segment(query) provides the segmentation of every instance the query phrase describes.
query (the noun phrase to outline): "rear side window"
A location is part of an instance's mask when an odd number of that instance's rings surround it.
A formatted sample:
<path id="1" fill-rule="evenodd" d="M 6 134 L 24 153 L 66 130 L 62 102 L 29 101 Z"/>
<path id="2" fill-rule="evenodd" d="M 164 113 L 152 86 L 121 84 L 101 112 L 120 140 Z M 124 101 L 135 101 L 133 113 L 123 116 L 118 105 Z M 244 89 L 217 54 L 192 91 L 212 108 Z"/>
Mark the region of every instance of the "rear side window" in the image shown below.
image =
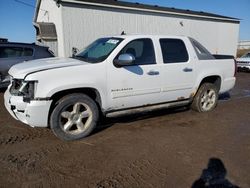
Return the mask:
<path id="1" fill-rule="evenodd" d="M 138 65 L 143 65 L 156 64 L 154 49 L 153 44 L 151 39 L 136 39 L 138 40 L 134 40 L 127 44 L 120 52 L 117 57 L 117 58 L 122 54 L 130 54 L 134 56 L 135 58 L 135 64 Z"/>
<path id="2" fill-rule="evenodd" d="M 188 53 L 184 43 L 182 40 L 178 39 L 160 39 L 160 43 L 162 52 L 163 58 L 164 63 L 176 63 L 187 62 L 189 59 Z"/>
<path id="3" fill-rule="evenodd" d="M 215 59 L 211 53 L 202 45 L 197 41 L 191 38 L 190 39 L 190 40 L 193 46 L 197 56 L 199 60 L 206 60 Z"/>
<path id="4" fill-rule="evenodd" d="M 33 56 L 33 49 L 31 48 L 14 47 L 0 47 L 0 58 L 11 58 L 27 56 Z"/>
<path id="5" fill-rule="evenodd" d="M 24 48 L 23 52 L 23 56 L 33 56 L 33 49 L 31 48 Z"/>
<path id="6" fill-rule="evenodd" d="M 0 47 L 0 58 L 9 58 L 16 57 L 20 57 L 22 56 L 23 48 L 19 47 Z"/>

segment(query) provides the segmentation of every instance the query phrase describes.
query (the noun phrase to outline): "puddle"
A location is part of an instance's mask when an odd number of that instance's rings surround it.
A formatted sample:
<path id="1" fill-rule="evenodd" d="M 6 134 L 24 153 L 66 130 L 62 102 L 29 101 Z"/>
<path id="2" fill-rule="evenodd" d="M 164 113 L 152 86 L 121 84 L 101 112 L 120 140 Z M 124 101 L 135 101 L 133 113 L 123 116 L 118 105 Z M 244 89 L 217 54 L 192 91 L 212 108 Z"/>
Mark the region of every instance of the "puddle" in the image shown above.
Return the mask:
<path id="1" fill-rule="evenodd" d="M 245 89 L 243 90 L 233 91 L 229 93 L 229 92 L 222 94 L 219 95 L 219 100 L 223 102 L 223 101 L 227 101 L 233 99 L 239 99 L 246 98 L 250 97 L 250 90 L 245 90 Z"/>
<path id="2" fill-rule="evenodd" d="M 222 101 L 227 101 L 231 99 L 231 97 L 230 93 L 227 92 L 227 93 L 220 94 L 219 96 L 219 100 Z"/>

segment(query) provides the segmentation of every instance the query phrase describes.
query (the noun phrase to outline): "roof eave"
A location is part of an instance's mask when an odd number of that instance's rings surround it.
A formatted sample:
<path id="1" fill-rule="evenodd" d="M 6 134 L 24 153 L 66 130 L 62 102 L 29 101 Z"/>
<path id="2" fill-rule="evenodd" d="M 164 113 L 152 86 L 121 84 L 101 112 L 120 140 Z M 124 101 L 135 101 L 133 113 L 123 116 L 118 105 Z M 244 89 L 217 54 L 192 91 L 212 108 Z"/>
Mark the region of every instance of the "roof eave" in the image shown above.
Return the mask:
<path id="1" fill-rule="evenodd" d="M 37 20 L 38 14 L 40 9 L 41 1 L 42 0 L 37 0 L 36 5 L 34 16 L 33 18 L 33 22 L 36 22 Z"/>
<path id="2" fill-rule="evenodd" d="M 184 13 L 177 12 L 171 11 L 165 11 L 150 9 L 141 8 L 125 6 L 108 4 L 100 3 L 96 3 L 84 1 L 70 0 L 60 0 L 59 3 L 70 3 L 79 4 L 96 6 L 110 8 L 116 8 L 128 10 L 134 10 L 147 12 L 156 13 L 169 14 L 183 16 L 193 17 L 206 19 L 212 19 L 220 21 L 225 21 L 235 23 L 240 23 L 240 21 L 238 18 L 234 18 L 226 17 L 225 18 L 213 16 L 209 16 Z"/>

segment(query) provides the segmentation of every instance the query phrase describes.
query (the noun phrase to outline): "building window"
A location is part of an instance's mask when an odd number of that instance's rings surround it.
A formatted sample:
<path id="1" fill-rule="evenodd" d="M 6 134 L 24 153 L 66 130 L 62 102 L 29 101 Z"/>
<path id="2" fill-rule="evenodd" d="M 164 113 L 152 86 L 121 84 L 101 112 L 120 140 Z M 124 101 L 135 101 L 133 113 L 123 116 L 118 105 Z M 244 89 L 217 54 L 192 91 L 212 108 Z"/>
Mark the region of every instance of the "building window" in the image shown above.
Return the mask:
<path id="1" fill-rule="evenodd" d="M 182 40 L 178 39 L 160 39 L 160 43 L 162 52 L 163 58 L 164 63 L 178 63 L 187 62 L 189 59 L 188 53 L 184 43 Z"/>

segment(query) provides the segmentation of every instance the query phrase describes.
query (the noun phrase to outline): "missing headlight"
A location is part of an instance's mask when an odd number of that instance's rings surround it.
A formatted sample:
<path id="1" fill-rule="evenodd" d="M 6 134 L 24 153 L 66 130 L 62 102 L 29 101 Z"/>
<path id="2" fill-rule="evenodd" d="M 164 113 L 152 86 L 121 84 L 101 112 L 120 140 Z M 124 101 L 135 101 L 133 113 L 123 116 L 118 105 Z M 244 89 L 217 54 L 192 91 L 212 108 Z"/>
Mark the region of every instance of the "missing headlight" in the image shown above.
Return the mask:
<path id="1" fill-rule="evenodd" d="M 36 81 L 27 81 L 29 82 L 24 82 L 22 86 L 20 87 L 19 91 L 23 96 L 23 101 L 25 102 L 29 102 L 34 99 L 35 85 Z"/>
<path id="2" fill-rule="evenodd" d="M 20 96 L 21 93 L 19 91 L 20 87 L 22 86 L 23 80 L 19 79 L 13 79 L 11 85 L 10 89 L 10 93 L 15 96 Z"/>
<path id="3" fill-rule="evenodd" d="M 11 88 L 10 89 L 10 93 L 15 96 L 23 96 L 23 101 L 25 102 L 29 102 L 34 99 L 35 85 L 38 82 L 36 81 L 27 81 L 16 79 L 15 78 L 12 82 Z"/>

